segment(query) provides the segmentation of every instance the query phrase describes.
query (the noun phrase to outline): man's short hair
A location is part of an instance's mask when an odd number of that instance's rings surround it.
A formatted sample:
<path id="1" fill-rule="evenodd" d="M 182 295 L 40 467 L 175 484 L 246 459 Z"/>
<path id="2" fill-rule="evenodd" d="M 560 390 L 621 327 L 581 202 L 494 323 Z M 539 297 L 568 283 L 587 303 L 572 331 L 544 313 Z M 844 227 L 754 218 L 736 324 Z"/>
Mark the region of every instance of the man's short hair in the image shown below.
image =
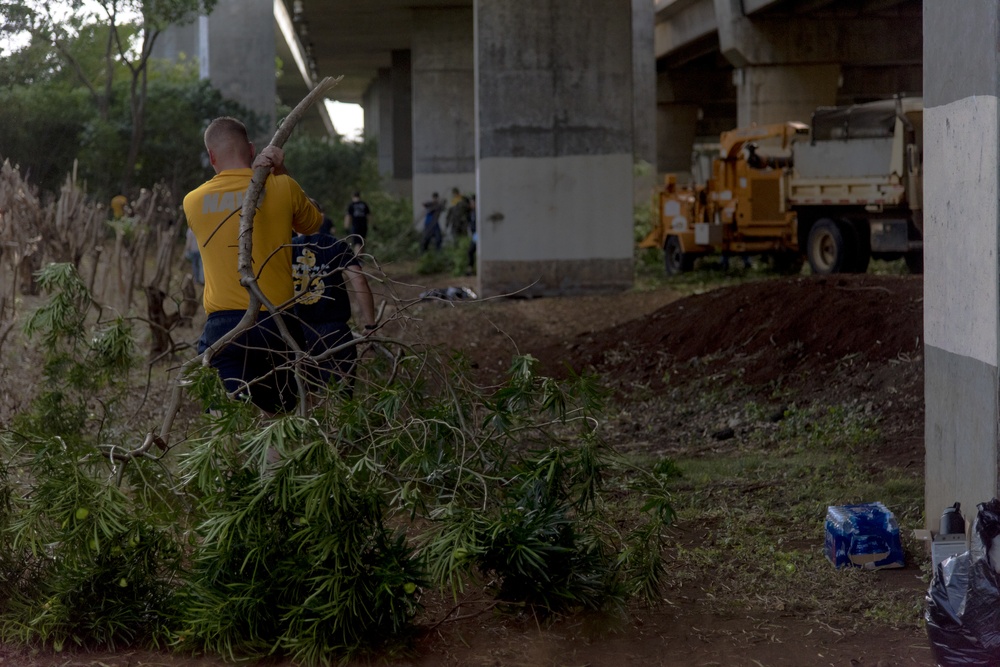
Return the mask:
<path id="1" fill-rule="evenodd" d="M 361 194 L 360 191 L 354 191 L 352 196 L 360 198 Z"/>
<path id="2" fill-rule="evenodd" d="M 230 117 L 218 117 L 210 123 L 204 134 L 205 146 L 215 151 L 241 148 L 245 145 L 249 146 L 250 142 L 245 125 L 237 119 Z"/>

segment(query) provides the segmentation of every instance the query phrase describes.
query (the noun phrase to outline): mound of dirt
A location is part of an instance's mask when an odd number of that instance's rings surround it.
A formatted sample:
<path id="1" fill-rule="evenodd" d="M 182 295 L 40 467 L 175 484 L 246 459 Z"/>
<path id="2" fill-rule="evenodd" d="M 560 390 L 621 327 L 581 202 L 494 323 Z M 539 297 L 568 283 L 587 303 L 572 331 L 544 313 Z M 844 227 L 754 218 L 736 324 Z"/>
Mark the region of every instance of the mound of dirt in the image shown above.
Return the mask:
<path id="1" fill-rule="evenodd" d="M 754 385 L 768 385 L 780 381 L 796 383 L 800 387 L 847 360 L 877 365 L 900 359 L 908 361 L 922 354 L 922 279 L 918 276 L 843 275 L 827 277 L 801 277 L 748 283 L 674 301 L 648 315 L 601 331 L 580 335 L 568 342 L 569 363 L 578 370 L 595 369 L 623 383 L 647 383 L 655 386 L 663 381 L 665 367 L 689 365 L 696 359 L 709 366 L 738 363 L 743 369 L 742 382 Z M 566 342 L 533 352 L 545 361 L 565 357 Z"/>

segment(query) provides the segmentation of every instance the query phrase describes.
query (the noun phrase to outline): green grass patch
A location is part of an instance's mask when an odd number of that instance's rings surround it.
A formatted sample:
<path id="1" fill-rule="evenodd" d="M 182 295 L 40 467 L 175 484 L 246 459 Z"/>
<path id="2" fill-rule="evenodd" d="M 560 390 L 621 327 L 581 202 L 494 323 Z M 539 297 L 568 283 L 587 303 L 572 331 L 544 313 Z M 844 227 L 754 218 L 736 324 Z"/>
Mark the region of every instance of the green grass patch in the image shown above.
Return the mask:
<path id="1" fill-rule="evenodd" d="M 732 441 L 726 452 L 673 458 L 670 466 L 679 473 L 667 481 L 678 516 L 677 543 L 665 565 L 668 587 L 701 587 L 704 603 L 720 612 L 758 611 L 792 613 L 851 628 L 872 622 L 889 627 L 917 627 L 921 624 L 922 593 L 887 583 L 885 572 L 834 568 L 824 556 L 825 518 L 827 506 L 880 501 L 893 511 L 900 525 L 909 567 L 924 565 L 925 556 L 909 535 L 922 524 L 923 480 L 908 470 L 871 463 L 864 453 L 877 450 L 881 437 L 876 417 L 857 406 L 811 406 L 786 410 L 785 418 L 775 425 L 766 418 L 768 410 L 749 402 L 741 414 L 752 427 L 748 435 Z"/>

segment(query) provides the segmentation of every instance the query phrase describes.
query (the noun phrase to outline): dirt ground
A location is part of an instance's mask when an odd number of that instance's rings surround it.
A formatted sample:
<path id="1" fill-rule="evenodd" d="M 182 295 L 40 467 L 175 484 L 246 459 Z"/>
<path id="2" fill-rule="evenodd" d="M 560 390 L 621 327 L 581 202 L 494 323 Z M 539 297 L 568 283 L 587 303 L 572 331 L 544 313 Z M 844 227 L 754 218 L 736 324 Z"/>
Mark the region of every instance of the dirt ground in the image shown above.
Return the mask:
<path id="1" fill-rule="evenodd" d="M 668 287 L 603 296 L 467 301 L 417 300 L 428 287 L 475 286 L 472 278 L 439 277 L 430 279 L 395 273 L 393 290 L 410 305 L 409 336 L 465 352 L 482 381 L 496 379 L 509 364 L 512 353 L 532 353 L 549 373 L 561 374 L 566 366 L 602 372 L 624 402 L 637 385 L 652 391 L 708 377 L 738 377 L 766 398 L 778 384 L 804 398 L 817 395 L 868 402 L 880 413 L 885 446 L 869 454 L 874 466 L 880 460 L 904 461 L 919 475 L 923 466 L 923 388 L 922 283 L 920 277 L 850 276 L 773 279 L 684 297 Z M 627 665 L 748 666 L 827 665 L 877 667 L 933 664 L 925 633 L 917 629 L 865 630 L 864 625 L 804 618 L 789 612 L 719 613 L 697 586 L 667 591 L 661 606 L 632 608 L 623 616 L 566 617 L 542 626 L 535 621 L 501 616 L 484 600 L 468 599 L 459 604 L 428 601 L 428 613 L 420 619 L 412 649 L 404 656 L 379 659 L 378 664 L 420 667 L 436 665 L 591 667 Z M 110 655 L 35 655 L 12 651 L 0 654 L 0 665 L 218 665 L 219 661 L 139 652 Z M 618 446 L 677 454 L 668 425 L 653 414 L 635 414 L 631 425 L 620 425 Z M 880 585 L 902 589 L 921 600 L 926 590 L 918 564 L 878 573 Z M 678 525 L 676 534 L 680 540 L 689 527 Z"/>
<path id="2" fill-rule="evenodd" d="M 626 404 L 634 387 L 655 391 L 710 377 L 738 377 L 767 400 L 778 384 L 804 401 L 820 396 L 829 402 L 860 401 L 879 413 L 882 436 L 879 450 L 866 453 L 873 465 L 890 461 L 923 475 L 923 396 L 922 281 L 921 277 L 865 275 L 774 279 L 718 289 L 686 298 L 668 288 L 601 296 L 500 300 L 476 303 L 421 302 L 413 311 L 424 337 L 463 350 L 486 381 L 505 370 L 513 353 L 534 355 L 548 372 L 559 375 L 566 366 L 602 373 Z M 415 665 L 747 665 L 829 665 L 876 666 L 933 664 L 925 633 L 913 629 L 870 632 L 782 613 L 721 615 L 704 607 L 702 590 L 670 590 L 664 604 L 654 609 L 633 609 L 625 621 L 566 619 L 545 630 L 503 622 L 487 614 L 472 616 L 476 605 L 470 605 L 469 620 L 438 628 L 421 640 Z M 633 414 L 634 423 L 616 428 L 618 448 L 643 448 L 669 455 L 682 455 L 670 438 L 672 424 L 661 422 L 656 414 Z M 880 572 L 880 585 L 905 589 L 921 600 L 926 590 L 918 564 Z M 687 527 L 678 526 L 678 540 Z"/>

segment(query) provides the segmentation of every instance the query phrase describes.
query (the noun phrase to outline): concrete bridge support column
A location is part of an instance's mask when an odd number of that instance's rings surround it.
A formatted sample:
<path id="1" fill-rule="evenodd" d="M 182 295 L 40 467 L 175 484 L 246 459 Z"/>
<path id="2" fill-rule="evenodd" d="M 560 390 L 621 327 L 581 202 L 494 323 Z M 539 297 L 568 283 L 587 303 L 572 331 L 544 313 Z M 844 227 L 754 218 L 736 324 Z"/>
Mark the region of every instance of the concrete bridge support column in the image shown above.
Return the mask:
<path id="1" fill-rule="evenodd" d="M 273 0 L 220 0 L 210 16 L 203 16 L 184 26 L 172 26 L 163 33 L 154 50 L 154 57 L 177 61 L 182 54 L 198 58 L 201 77 L 206 78 L 227 98 L 239 103 L 262 117 L 265 125 L 264 131 L 251 138 L 260 148 L 270 141 L 275 129 L 275 60 L 276 56 Z"/>
<path id="2" fill-rule="evenodd" d="M 819 106 L 832 106 L 836 104 L 840 73 L 839 64 L 779 64 L 775 65 L 748 65 L 734 70 L 733 77 L 737 92 L 737 127 L 749 127 L 752 123 L 765 124 L 795 120 L 809 124 L 813 111 Z"/>
<path id="3" fill-rule="evenodd" d="M 378 145 L 377 159 L 379 174 L 386 179 L 391 179 L 393 175 L 392 162 L 393 143 L 392 138 L 392 105 L 391 72 L 390 68 L 380 68 L 377 75 L 363 95 L 362 104 L 364 116 L 364 136 L 366 140 L 375 140 Z"/>
<path id="4" fill-rule="evenodd" d="M 511 293 L 543 295 L 620 290 L 632 285 L 633 247 L 633 121 L 632 0 L 593 0 L 585 11 L 564 0 L 475 0 L 476 52 L 476 110 L 479 253 L 479 287 L 484 296 Z"/>
<path id="5" fill-rule="evenodd" d="M 691 177 L 693 146 L 697 138 L 701 106 L 699 102 L 701 97 L 721 97 L 724 93 L 720 91 L 720 77 L 714 73 L 709 75 L 695 68 L 677 68 L 658 73 L 656 102 L 658 157 L 657 171 L 661 174 L 675 174 L 679 183 L 687 183 Z M 721 82 L 727 92 L 732 90 L 728 76 Z"/>
<path id="6" fill-rule="evenodd" d="M 412 190 L 415 214 L 422 212 L 421 202 L 428 200 L 436 190 L 446 202 L 452 188 L 457 187 L 464 193 L 471 193 L 475 187 L 474 80 L 474 46 L 473 13 L 472 9 L 415 10 L 412 46 L 413 110 L 413 177 Z"/>
<path id="7" fill-rule="evenodd" d="M 655 5 L 647 0 L 632 0 L 633 52 L 633 79 L 634 101 L 633 105 L 634 149 L 634 159 L 641 168 L 636 171 L 635 188 L 635 205 L 648 205 L 657 179 L 657 135 L 655 46 L 654 41 Z"/>
<path id="8" fill-rule="evenodd" d="M 1000 102 L 1000 68 L 996 38 L 1000 31 L 1000 8 L 994 0 L 966 0 L 957 13 L 951 0 L 924 0 L 924 218 L 925 448 L 925 524 L 933 528 L 944 507 L 960 500 L 968 518 L 974 518 L 976 505 L 998 495 L 998 402 L 998 332 L 1000 217 Z"/>
<path id="9" fill-rule="evenodd" d="M 408 52 L 399 52 L 394 60 L 403 60 L 405 66 L 400 68 L 382 68 L 365 93 L 363 100 L 365 138 L 377 141 L 378 149 L 377 158 L 379 173 L 383 180 L 383 187 L 388 191 L 400 196 L 411 196 L 412 174 L 411 120 L 409 110 L 409 61 Z"/>
<path id="10" fill-rule="evenodd" d="M 657 172 L 676 175 L 679 183 L 690 183 L 691 175 L 693 146 L 695 141 L 699 110 L 698 105 L 690 103 L 671 103 L 665 102 L 657 104 L 657 129 L 659 145 L 658 165 Z"/>
<path id="11" fill-rule="evenodd" d="M 407 50 L 394 50 L 391 54 L 390 78 L 391 100 L 392 182 L 407 189 L 401 191 L 408 194 L 410 190 L 408 186 L 413 182 L 413 139 L 412 116 L 412 81 L 411 52 Z"/>

